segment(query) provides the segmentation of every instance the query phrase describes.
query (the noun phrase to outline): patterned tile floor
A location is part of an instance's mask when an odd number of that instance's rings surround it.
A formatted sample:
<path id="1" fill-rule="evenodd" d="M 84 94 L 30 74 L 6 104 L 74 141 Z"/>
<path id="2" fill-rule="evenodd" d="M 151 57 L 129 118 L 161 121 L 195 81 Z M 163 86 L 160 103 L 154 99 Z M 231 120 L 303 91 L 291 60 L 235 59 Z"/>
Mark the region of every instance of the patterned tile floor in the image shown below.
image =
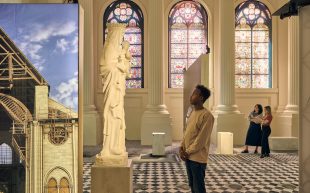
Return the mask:
<path id="1" fill-rule="evenodd" d="M 274 153 L 268 158 L 259 159 L 259 154 L 245 154 L 223 155 L 211 154 L 207 168 L 206 175 L 206 186 L 207 192 L 214 193 L 247 192 L 245 193 L 257 192 L 261 193 L 268 192 L 279 193 L 298 192 L 298 155 L 295 153 Z M 169 158 L 166 162 L 162 160 L 159 162 L 155 160 L 138 160 L 134 161 L 133 170 L 134 184 L 134 193 L 189 193 L 190 190 L 187 184 L 187 177 L 184 162 L 178 160 L 178 156 L 171 154 Z M 90 175 L 91 162 L 84 162 L 84 185 L 83 183 L 84 193 L 89 193 L 91 180 Z M 174 155 L 175 159 L 171 159 Z"/>

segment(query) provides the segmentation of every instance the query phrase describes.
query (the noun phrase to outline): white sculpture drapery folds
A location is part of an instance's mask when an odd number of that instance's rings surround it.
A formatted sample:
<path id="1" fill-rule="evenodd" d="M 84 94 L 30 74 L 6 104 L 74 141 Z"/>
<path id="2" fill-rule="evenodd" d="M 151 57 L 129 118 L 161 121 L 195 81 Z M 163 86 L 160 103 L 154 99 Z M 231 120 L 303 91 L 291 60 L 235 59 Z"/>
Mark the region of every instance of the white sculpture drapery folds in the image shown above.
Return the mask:
<path id="1" fill-rule="evenodd" d="M 126 151 L 125 142 L 125 131 L 126 127 L 125 123 L 124 104 L 124 100 L 126 85 L 126 76 L 129 76 L 131 54 L 129 52 L 129 42 L 123 40 L 126 27 L 126 24 L 113 23 L 111 24 L 107 24 L 108 33 L 102 51 L 100 61 L 100 75 L 102 79 L 103 87 L 103 148 L 100 153 L 96 157 L 96 165 L 113 166 L 127 166 L 128 154 Z"/>

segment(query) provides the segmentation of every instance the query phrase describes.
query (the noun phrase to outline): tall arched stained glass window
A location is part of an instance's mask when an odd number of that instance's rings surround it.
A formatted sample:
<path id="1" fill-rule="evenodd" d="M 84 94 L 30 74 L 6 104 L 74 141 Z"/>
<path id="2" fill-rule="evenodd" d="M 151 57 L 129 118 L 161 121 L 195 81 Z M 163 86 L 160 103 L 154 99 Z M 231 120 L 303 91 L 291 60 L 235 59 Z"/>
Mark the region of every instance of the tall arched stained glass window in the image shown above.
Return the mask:
<path id="1" fill-rule="evenodd" d="M 132 56 L 131 65 L 130 78 L 127 78 L 126 83 L 126 88 L 144 88 L 143 74 L 144 70 L 143 53 L 144 48 L 143 39 L 143 15 L 141 9 L 133 1 L 127 0 L 118 0 L 109 5 L 106 10 L 104 14 L 103 23 L 105 38 L 107 33 L 107 29 L 106 24 L 109 23 L 127 23 L 127 25 L 125 33 L 124 40 L 127 40 L 130 44 L 129 50 Z"/>
<path id="2" fill-rule="evenodd" d="M 266 5 L 256 0 L 247 0 L 238 6 L 235 11 L 236 15 L 235 32 L 235 86 L 238 88 L 272 88 L 271 57 L 271 33 L 272 27 L 270 11 Z"/>
<path id="3" fill-rule="evenodd" d="M 206 53 L 207 37 L 207 25 L 208 17 L 206 11 L 201 4 L 196 1 L 182 1 L 175 4 L 172 8 L 169 14 L 169 88 L 183 88 L 183 71 L 189 67 L 201 54 Z"/>

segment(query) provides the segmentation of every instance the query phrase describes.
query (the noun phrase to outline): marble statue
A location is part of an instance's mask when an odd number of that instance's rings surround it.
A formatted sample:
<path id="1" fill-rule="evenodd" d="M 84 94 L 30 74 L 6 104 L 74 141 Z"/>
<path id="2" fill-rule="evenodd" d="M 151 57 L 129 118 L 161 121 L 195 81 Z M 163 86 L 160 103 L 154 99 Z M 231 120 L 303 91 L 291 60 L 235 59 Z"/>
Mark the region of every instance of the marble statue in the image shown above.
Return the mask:
<path id="1" fill-rule="evenodd" d="M 100 153 L 96 157 L 96 165 L 117 166 L 127 166 L 128 154 L 126 151 L 125 142 L 125 131 L 126 127 L 125 123 L 124 100 L 126 85 L 126 79 L 129 75 L 130 67 L 130 62 L 131 56 L 129 52 L 129 42 L 123 40 L 124 32 L 125 34 L 126 24 L 118 24 L 115 23 L 107 25 L 108 33 L 102 51 L 100 61 L 100 75 L 102 79 L 103 87 L 103 147 Z"/>

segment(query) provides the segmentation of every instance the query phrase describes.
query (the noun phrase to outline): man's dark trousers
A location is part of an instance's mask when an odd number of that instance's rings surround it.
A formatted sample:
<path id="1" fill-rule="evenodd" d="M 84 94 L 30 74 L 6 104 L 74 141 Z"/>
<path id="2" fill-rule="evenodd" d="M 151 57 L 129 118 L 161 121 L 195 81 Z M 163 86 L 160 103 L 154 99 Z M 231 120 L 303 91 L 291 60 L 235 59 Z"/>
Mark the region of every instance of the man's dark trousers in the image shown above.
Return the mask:
<path id="1" fill-rule="evenodd" d="M 194 193 L 206 193 L 204 178 L 205 178 L 205 174 L 206 166 L 208 164 L 202 163 L 201 163 L 189 160 L 186 160 L 185 162 L 186 166 L 189 184 L 189 185 L 191 188 L 191 192 Z"/>

